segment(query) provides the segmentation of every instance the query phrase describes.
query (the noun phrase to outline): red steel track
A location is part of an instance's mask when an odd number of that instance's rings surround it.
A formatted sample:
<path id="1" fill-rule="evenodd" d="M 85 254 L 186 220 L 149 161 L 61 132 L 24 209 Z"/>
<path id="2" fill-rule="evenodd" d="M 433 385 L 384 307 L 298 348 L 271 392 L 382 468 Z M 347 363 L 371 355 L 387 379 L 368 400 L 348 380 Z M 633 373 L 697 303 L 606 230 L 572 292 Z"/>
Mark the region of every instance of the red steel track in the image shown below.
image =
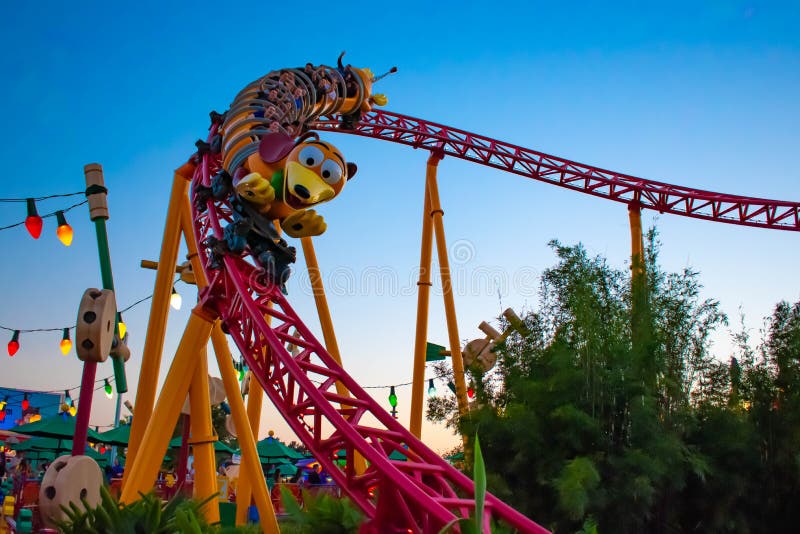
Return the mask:
<path id="1" fill-rule="evenodd" d="M 407 430 L 362 388 L 332 357 L 306 326 L 277 287 L 263 280 L 264 272 L 245 257 L 225 256 L 222 267 L 212 267 L 212 250 L 205 244 L 210 236 L 222 239 L 224 226 L 233 219 L 228 202 L 209 200 L 199 210 L 196 197 L 192 203 L 196 240 L 202 263 L 210 284 L 201 295 L 202 305 L 215 311 L 262 388 L 295 433 L 341 488 L 365 513 L 370 521 L 362 530 L 364 534 L 435 533 L 454 518 L 468 518 L 474 509 L 474 488 L 471 480 L 446 462 Z M 515 528 L 522 534 L 544 534 L 548 531 L 490 494 L 486 494 L 484 532 L 491 532 L 490 520 L 499 520 Z M 200 185 L 207 186 L 220 165 L 219 158 L 206 154 L 193 175 L 193 193 Z M 353 466 L 356 452 L 370 463 L 365 473 L 355 473 Z M 348 460 L 344 469 L 336 461 L 343 450 Z M 337 393 L 337 382 L 347 388 L 348 397 Z M 401 453 L 407 461 L 394 460 L 388 456 L 394 452 Z"/>
<path id="2" fill-rule="evenodd" d="M 453 518 L 468 517 L 474 508 L 472 481 L 440 458 L 387 413 L 324 349 L 275 286 L 262 281 L 263 272 L 247 257 L 225 256 L 221 266 L 212 267 L 213 256 L 206 239 L 223 239 L 223 227 L 233 219 L 228 202 L 209 200 L 202 207 L 192 201 L 196 240 L 210 284 L 201 297 L 206 306 L 216 311 L 259 383 L 289 425 L 340 486 L 371 520 L 364 533 L 434 533 Z M 334 119 L 310 123 L 311 129 L 352 134 L 386 140 L 455 157 L 588 194 L 667 213 L 734 224 L 785 230 L 800 231 L 800 203 L 759 199 L 698 190 L 642 179 L 585 165 L 449 127 L 385 111 L 371 111 L 351 130 L 342 130 Z M 544 533 L 548 531 L 492 496 L 487 494 L 485 528 L 488 533 L 490 519 L 501 520 L 524 533 Z M 193 188 L 210 185 L 210 177 L 221 167 L 220 157 L 205 154 L 193 177 Z M 359 474 L 352 470 L 356 453 L 370 462 L 367 471 Z M 342 468 L 335 462 L 341 450 L 346 452 L 347 466 Z M 391 452 L 401 452 L 408 461 L 390 460 Z M 349 397 L 337 393 L 337 382 L 347 389 Z M 212 126 L 209 142 L 217 130 Z"/>
<path id="3" fill-rule="evenodd" d="M 422 148 L 537 180 L 599 197 L 666 213 L 733 224 L 783 230 L 800 231 L 800 202 L 761 199 L 694 189 L 635 177 L 579 163 L 439 124 L 387 111 L 374 110 L 364 115 L 353 131 L 340 129 L 335 119 L 311 123 L 314 130 L 354 134 Z"/>

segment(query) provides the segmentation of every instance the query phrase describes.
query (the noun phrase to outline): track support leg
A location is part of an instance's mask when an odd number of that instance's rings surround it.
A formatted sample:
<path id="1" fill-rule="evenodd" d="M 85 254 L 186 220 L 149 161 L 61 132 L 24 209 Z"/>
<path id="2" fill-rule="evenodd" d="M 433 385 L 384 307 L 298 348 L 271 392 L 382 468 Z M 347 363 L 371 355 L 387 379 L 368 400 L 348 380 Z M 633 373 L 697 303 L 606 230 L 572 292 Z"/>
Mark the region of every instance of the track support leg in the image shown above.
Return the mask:
<path id="1" fill-rule="evenodd" d="M 121 501 L 129 503 L 138 499 L 140 494 L 151 491 L 182 406 L 190 387 L 199 354 L 207 344 L 214 318 L 205 310 L 199 306 L 193 310 L 185 330 L 153 413 L 153 422 L 159 424 L 147 424 L 139 453 L 129 466 L 129 476 L 122 492 Z"/>
<path id="2" fill-rule="evenodd" d="M 181 229 L 180 222 L 181 212 L 188 203 L 188 186 L 194 167 L 187 163 L 175 172 L 162 241 L 162 244 L 144 346 L 135 403 L 136 415 L 133 419 L 127 455 L 127 463 L 134 463 L 153 410 L 169 309 L 169 300 L 173 284 L 174 268 L 177 260 Z M 126 469 L 123 479 L 123 488 L 127 485 L 131 472 Z"/>
<path id="3" fill-rule="evenodd" d="M 417 437 L 421 438 L 422 417 L 424 400 L 424 380 L 430 291 L 431 285 L 433 221 L 431 215 L 431 205 L 429 187 L 429 182 L 435 179 L 439 158 L 432 154 L 429 158 L 427 163 L 423 211 L 422 231 L 418 288 L 418 296 L 416 328 L 414 351 L 412 389 L 409 431 Z"/>

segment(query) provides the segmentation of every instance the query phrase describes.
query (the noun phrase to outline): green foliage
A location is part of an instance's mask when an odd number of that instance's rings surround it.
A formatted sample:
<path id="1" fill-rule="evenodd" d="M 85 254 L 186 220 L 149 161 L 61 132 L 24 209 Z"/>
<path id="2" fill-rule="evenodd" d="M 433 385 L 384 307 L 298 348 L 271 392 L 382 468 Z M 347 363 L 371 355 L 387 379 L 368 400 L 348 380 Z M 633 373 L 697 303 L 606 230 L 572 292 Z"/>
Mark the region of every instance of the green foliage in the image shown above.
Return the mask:
<path id="1" fill-rule="evenodd" d="M 92 509 L 85 500 L 83 509 L 70 502 L 70 508 L 63 508 L 69 519 L 59 525 L 59 531 L 63 534 L 162 534 L 253 533 L 258 531 L 251 528 L 229 528 L 221 529 L 206 522 L 200 511 L 205 504 L 217 498 L 214 496 L 202 502 L 182 497 L 176 497 L 165 503 L 152 493 L 142 495 L 141 499 L 129 504 L 117 503 L 104 485 L 101 489 L 101 503 Z"/>
<path id="2" fill-rule="evenodd" d="M 301 508 L 293 496 L 285 487 L 281 487 L 281 498 L 285 509 L 289 517 L 288 521 L 282 523 L 281 530 L 284 534 L 356 534 L 364 520 L 363 513 L 346 498 L 337 498 L 323 492 L 313 493 L 303 491 L 303 507 Z"/>
<path id="3" fill-rule="evenodd" d="M 558 492 L 559 505 L 571 519 L 578 519 L 583 517 L 589 502 L 590 492 L 596 488 L 600 480 L 600 476 L 591 460 L 585 457 L 578 457 L 567 462 L 559 476 L 555 479 L 554 484 Z"/>
<path id="4" fill-rule="evenodd" d="M 487 491 L 486 470 L 478 435 L 476 433 L 473 449 L 474 462 L 473 466 L 474 480 L 474 490 L 475 510 L 472 517 L 455 519 L 443 527 L 438 534 L 445 534 L 450 532 L 454 532 L 457 526 L 462 534 L 481 534 L 483 530 L 485 500 Z M 504 525 L 492 523 L 491 527 L 491 531 L 496 534 L 512 533 L 514 531 Z"/>
<path id="5" fill-rule="evenodd" d="M 542 273 L 539 306 L 524 317 L 530 336 L 513 335 L 497 348 L 498 366 L 486 376 L 471 370 L 479 405 L 461 419 L 450 394 L 432 400 L 427 415 L 432 420 L 446 423 L 469 435 L 480 429 L 488 489 L 524 513 L 556 532 L 786 532 L 795 530 L 800 518 L 800 508 L 794 506 L 800 491 L 800 304 L 779 303 L 761 333 L 761 343 L 755 346 L 746 330 L 733 334 L 737 349 L 722 360 L 711 353 L 711 335 L 728 323 L 716 300 L 703 297 L 698 273 L 690 269 L 665 274 L 659 267 L 656 232 L 648 233 L 644 261 L 646 276 L 632 280 L 630 271 L 613 269 L 602 257 L 590 257 L 583 247 L 550 243 L 558 262 Z M 437 374 L 448 372 L 441 364 Z"/>

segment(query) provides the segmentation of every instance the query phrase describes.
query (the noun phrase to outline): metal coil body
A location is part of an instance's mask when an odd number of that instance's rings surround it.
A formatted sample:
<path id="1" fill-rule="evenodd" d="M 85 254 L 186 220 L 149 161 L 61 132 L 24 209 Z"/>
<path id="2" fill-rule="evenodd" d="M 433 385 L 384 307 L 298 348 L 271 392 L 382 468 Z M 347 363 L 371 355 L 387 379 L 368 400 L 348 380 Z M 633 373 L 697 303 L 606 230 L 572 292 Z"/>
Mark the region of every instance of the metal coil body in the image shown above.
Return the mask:
<path id="1" fill-rule="evenodd" d="M 340 68 L 307 64 L 305 68 L 295 68 L 276 70 L 249 84 L 237 95 L 226 114 L 222 129 L 223 169 L 232 176 L 242 166 L 249 156 L 257 152 L 260 138 L 266 133 L 281 132 L 295 139 L 307 131 L 309 123 L 321 117 L 348 116 L 356 119 L 362 113 L 371 110 L 370 98 L 372 76 L 368 69 L 359 69 L 348 66 Z"/>

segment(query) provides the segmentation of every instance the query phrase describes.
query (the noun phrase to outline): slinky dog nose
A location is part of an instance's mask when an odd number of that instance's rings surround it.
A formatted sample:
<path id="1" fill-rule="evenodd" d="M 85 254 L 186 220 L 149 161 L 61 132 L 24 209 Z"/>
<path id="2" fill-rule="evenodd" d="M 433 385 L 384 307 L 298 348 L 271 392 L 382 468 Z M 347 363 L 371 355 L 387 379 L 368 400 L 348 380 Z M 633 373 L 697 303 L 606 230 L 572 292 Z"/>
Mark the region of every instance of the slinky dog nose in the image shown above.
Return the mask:
<path id="1" fill-rule="evenodd" d="M 307 188 L 299 184 L 294 186 L 294 192 L 300 197 L 304 199 L 308 199 L 311 195 L 308 189 Z"/>

